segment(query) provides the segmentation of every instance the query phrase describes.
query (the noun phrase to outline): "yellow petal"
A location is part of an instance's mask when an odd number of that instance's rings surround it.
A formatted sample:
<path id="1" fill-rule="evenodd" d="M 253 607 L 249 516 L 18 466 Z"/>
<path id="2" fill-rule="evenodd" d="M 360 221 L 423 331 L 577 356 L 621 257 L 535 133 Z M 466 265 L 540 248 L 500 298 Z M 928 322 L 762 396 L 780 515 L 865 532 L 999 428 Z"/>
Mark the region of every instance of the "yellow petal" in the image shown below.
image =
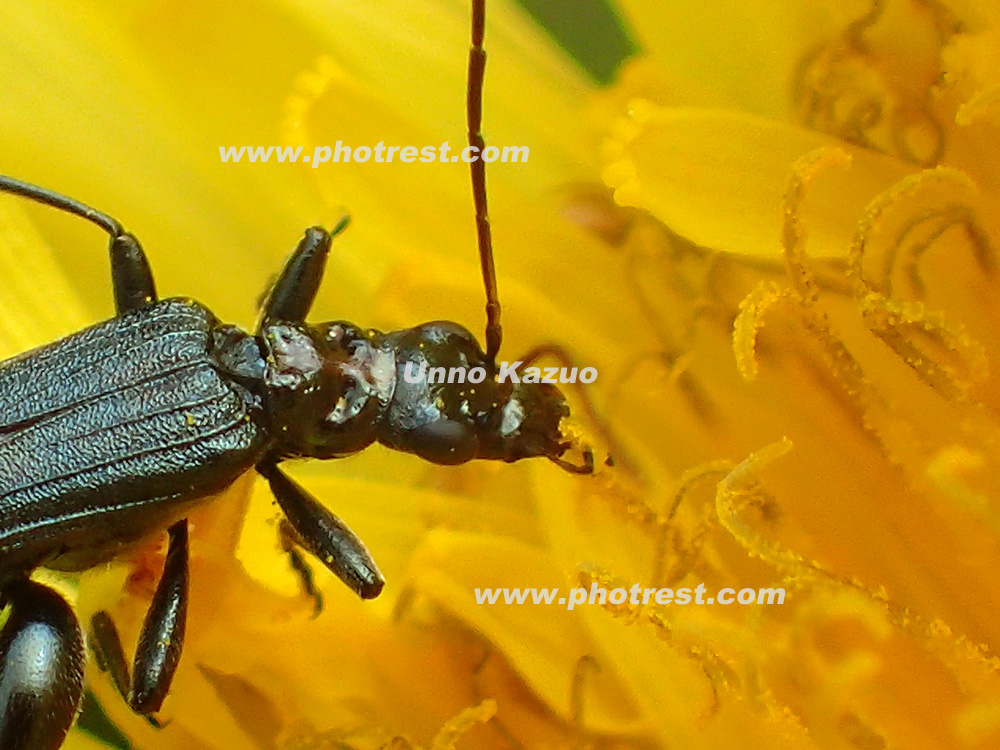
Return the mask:
<path id="1" fill-rule="evenodd" d="M 729 112 L 662 108 L 638 100 L 605 148 L 605 180 L 614 190 L 619 204 L 647 209 L 674 232 L 704 247 L 772 259 L 781 255 L 782 200 L 793 161 L 823 145 L 834 146 L 837 142 L 822 135 L 764 119 Z M 831 173 L 810 192 L 806 212 L 810 235 L 807 254 L 822 257 L 845 256 L 850 244 L 852 225 L 868 201 L 907 172 L 907 168 L 894 160 L 857 149 L 849 149 L 854 166 L 844 174 Z"/>
<path id="2" fill-rule="evenodd" d="M 409 579 L 418 592 L 429 597 L 483 635 L 522 675 L 529 685 L 559 716 L 570 718 L 570 697 L 576 664 L 587 655 L 608 666 L 588 686 L 586 719 L 589 730 L 630 734 L 642 728 L 639 716 L 618 683 L 618 677 L 605 657 L 605 646 L 590 638 L 579 614 L 567 611 L 565 604 L 479 604 L 476 599 L 477 592 L 490 588 L 518 589 L 532 587 L 561 588 L 560 594 L 565 595 L 567 579 L 546 557 L 526 545 L 509 540 L 436 531 L 428 537 L 413 559 Z"/>

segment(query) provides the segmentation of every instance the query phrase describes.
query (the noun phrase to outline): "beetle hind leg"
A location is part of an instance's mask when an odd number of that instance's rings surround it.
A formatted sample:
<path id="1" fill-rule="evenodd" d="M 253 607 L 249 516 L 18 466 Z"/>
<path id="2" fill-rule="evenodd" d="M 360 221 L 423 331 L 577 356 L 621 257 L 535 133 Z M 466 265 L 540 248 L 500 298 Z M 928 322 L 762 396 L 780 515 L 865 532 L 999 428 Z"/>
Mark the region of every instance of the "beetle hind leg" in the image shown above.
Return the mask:
<path id="1" fill-rule="evenodd" d="M 97 667 L 104 673 L 108 673 L 118 693 L 126 703 L 131 706 L 130 695 L 131 679 L 119 633 L 108 611 L 101 610 L 93 615 L 87 637 L 87 641 L 94 656 Z M 160 721 L 151 715 L 145 715 L 146 720 L 157 729 L 162 728 Z"/>
<path id="2" fill-rule="evenodd" d="M 58 750 L 75 717 L 82 698 L 85 664 L 82 635 L 76 617 L 66 601 L 52 589 L 26 578 L 13 581 L 4 587 L 2 594 L 8 615 L 0 633 L 0 746 L 6 750 Z"/>

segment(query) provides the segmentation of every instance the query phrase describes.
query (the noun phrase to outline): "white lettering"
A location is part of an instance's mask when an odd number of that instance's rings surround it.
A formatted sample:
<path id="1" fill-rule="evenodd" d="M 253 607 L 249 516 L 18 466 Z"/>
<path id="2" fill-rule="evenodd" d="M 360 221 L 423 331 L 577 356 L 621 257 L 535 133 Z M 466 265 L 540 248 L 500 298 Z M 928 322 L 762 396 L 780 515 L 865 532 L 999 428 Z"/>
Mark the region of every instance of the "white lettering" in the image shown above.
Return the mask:
<path id="1" fill-rule="evenodd" d="M 497 379 L 499 383 L 506 383 L 508 376 L 513 383 L 521 383 L 516 371 L 516 369 L 524 362 L 520 361 L 517 361 L 512 364 L 505 362 L 501 363 L 500 371 Z"/>
<path id="2" fill-rule="evenodd" d="M 410 384 L 417 384 L 423 381 L 426 374 L 427 364 L 425 360 L 421 360 L 418 371 L 414 373 L 412 368 L 414 363 L 411 359 L 406 364 L 404 371 L 404 381 Z"/>

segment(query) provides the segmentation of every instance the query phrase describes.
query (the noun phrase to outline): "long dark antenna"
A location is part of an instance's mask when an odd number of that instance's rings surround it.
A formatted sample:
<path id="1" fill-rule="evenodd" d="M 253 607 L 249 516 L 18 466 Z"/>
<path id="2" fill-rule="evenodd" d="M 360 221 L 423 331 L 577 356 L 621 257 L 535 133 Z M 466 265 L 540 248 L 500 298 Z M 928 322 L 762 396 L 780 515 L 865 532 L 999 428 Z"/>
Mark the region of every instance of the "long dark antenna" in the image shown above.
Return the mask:
<path id="1" fill-rule="evenodd" d="M 154 280 L 147 258 L 137 238 L 124 230 L 122 224 L 113 217 L 76 200 L 56 192 L 0 174 L 0 192 L 7 192 L 66 212 L 91 222 L 107 232 L 110 236 L 109 247 L 112 275 L 112 282 L 117 312 L 122 313 L 143 307 L 157 299 Z"/>
<path id="2" fill-rule="evenodd" d="M 0 192 L 11 193 L 38 202 L 83 218 L 95 224 L 106 231 L 113 239 L 119 237 L 125 233 L 121 224 L 116 219 L 81 202 L 50 190 L 9 177 L 0 175 Z"/>
<path id="3" fill-rule="evenodd" d="M 472 0 L 472 40 L 469 57 L 467 93 L 467 109 L 468 143 L 480 157 L 470 163 L 480 261 L 487 300 L 486 308 L 487 320 L 485 335 L 486 341 L 486 359 L 493 364 L 502 342 L 502 330 L 500 320 L 500 311 L 492 246 L 492 238 L 488 212 L 486 182 L 486 164 L 482 157 L 486 145 L 482 132 L 482 108 L 486 53 L 483 46 L 485 31 L 486 0 Z"/>

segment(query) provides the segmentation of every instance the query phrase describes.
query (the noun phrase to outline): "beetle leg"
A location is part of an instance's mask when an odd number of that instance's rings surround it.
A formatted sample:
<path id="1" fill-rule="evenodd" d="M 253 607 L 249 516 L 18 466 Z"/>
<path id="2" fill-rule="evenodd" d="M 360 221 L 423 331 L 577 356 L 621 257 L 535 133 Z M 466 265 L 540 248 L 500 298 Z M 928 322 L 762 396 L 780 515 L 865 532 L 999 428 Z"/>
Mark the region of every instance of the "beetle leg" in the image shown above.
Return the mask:
<path id="1" fill-rule="evenodd" d="M 1 594 L 10 613 L 0 633 L 0 746 L 6 750 L 55 750 L 61 746 L 79 707 L 83 690 L 84 653 L 82 636 L 77 619 L 66 601 L 52 589 L 26 578 L 8 583 Z"/>
<path id="2" fill-rule="evenodd" d="M 148 716 L 159 710 L 166 696 L 180 657 L 185 631 L 188 589 L 188 531 L 186 519 L 175 523 L 169 530 L 169 544 L 163 571 L 151 604 L 144 621 L 134 659 L 132 681 L 128 703 L 134 712 Z"/>
<path id="3" fill-rule="evenodd" d="M 338 518 L 324 507 L 301 486 L 282 472 L 271 459 L 258 465 L 257 469 L 268 481 L 280 507 L 305 548 L 314 555 L 360 597 L 367 599 L 378 596 L 384 584 L 384 580 L 369 552 L 359 538 Z"/>
<path id="4" fill-rule="evenodd" d="M 263 313 L 259 333 L 265 321 L 278 320 L 289 322 L 303 322 L 318 292 L 325 268 L 332 238 L 345 229 L 349 220 L 345 216 L 330 233 L 321 227 L 309 227 L 267 295 L 263 307 Z"/>
<path id="5" fill-rule="evenodd" d="M 97 666 L 103 672 L 109 673 L 116 690 L 127 703 L 131 680 L 119 633 L 108 612 L 102 610 L 92 615 L 88 637 L 88 643 L 94 655 Z"/>
<path id="6" fill-rule="evenodd" d="M 90 632 L 91 646 L 99 667 L 109 673 L 116 688 L 134 712 L 144 716 L 157 728 L 161 724 L 151 715 L 159 710 L 167 694 L 180 657 L 185 630 L 188 588 L 188 541 L 187 520 L 181 520 L 169 528 L 169 544 L 163 572 L 144 620 L 134 660 L 131 679 L 118 631 L 107 612 L 101 611 L 92 616 Z"/>
<path id="7" fill-rule="evenodd" d="M 290 565 L 297 576 L 304 593 L 313 600 L 314 609 L 313 618 L 318 617 L 323 608 L 323 598 L 321 592 L 316 588 L 312 571 L 307 562 L 301 554 L 300 549 L 306 546 L 287 518 L 282 518 L 279 523 L 278 530 L 279 541 L 284 552 L 288 555 Z"/>
<path id="8" fill-rule="evenodd" d="M 109 673 L 116 690 L 128 705 L 131 680 L 119 632 L 108 612 L 101 610 L 93 615 L 88 633 L 87 641 L 94 655 L 97 666 L 103 672 Z M 144 717 L 154 728 L 160 729 L 163 725 L 151 714 Z"/>
<path id="9" fill-rule="evenodd" d="M 0 176 L 0 192 L 8 192 L 44 204 L 80 217 L 92 222 L 106 231 L 110 237 L 109 251 L 111 262 L 113 288 L 118 315 L 140 308 L 157 300 L 155 288 L 150 267 L 143 249 L 135 236 L 125 231 L 118 220 L 79 201 L 41 187 L 5 176 Z"/>
<path id="10" fill-rule="evenodd" d="M 141 308 L 158 300 L 149 262 L 137 238 L 126 231 L 111 238 L 109 246 L 114 296 L 118 315 Z"/>

